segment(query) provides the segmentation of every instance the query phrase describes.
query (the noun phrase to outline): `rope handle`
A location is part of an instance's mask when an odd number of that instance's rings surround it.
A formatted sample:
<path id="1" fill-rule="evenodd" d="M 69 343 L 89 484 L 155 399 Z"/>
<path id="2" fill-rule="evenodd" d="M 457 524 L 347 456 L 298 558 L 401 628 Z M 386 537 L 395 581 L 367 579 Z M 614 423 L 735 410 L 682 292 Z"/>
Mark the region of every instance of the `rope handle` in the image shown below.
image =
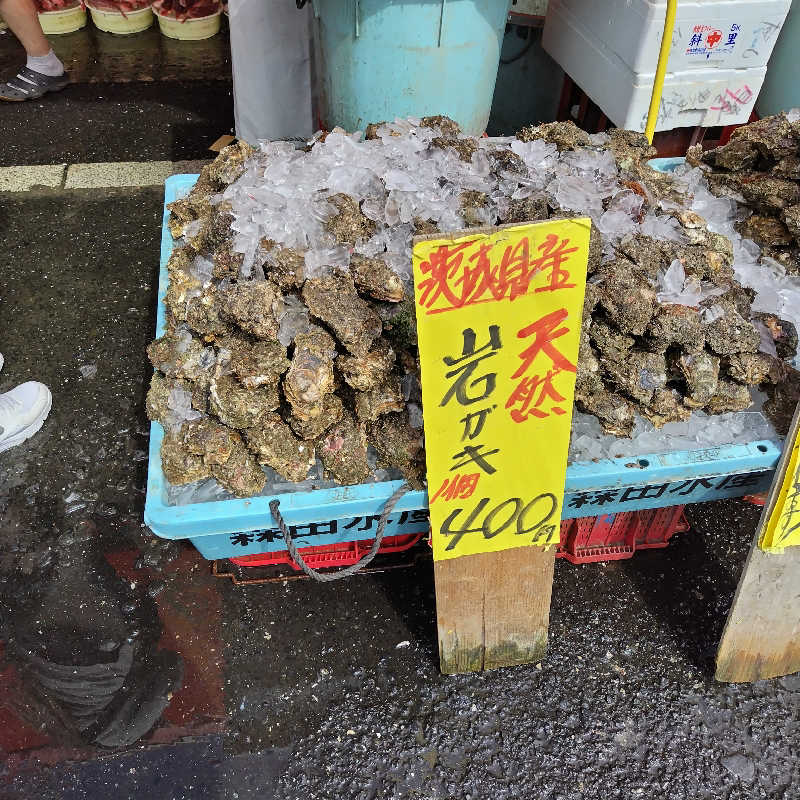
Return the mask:
<path id="1" fill-rule="evenodd" d="M 368 553 L 363 556 L 358 562 L 335 572 L 323 573 L 308 566 L 303 559 L 294 542 L 279 510 L 280 502 L 277 498 L 272 500 L 269 505 L 272 516 L 282 534 L 291 558 L 298 564 L 304 573 L 314 580 L 321 582 L 329 582 L 351 576 L 367 566 L 377 555 L 384 537 L 386 523 L 396 504 L 399 500 L 411 487 L 404 482 L 391 496 L 386 503 L 377 527 L 375 539 Z"/>

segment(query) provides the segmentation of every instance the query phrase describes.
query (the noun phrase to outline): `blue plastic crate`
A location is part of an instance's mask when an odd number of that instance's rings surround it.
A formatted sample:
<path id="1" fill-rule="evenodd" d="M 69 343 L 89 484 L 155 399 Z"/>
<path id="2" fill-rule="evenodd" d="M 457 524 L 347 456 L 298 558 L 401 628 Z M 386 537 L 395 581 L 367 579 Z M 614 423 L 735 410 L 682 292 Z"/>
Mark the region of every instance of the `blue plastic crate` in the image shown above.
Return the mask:
<path id="1" fill-rule="evenodd" d="M 767 489 L 780 454 L 780 446 L 768 440 L 746 444 L 573 464 L 567 468 L 563 515 L 564 519 L 683 504 L 756 493 Z M 161 424 L 151 423 L 145 522 L 157 536 L 170 539 L 189 539 L 204 557 L 210 559 L 234 557 L 285 549 L 284 540 L 272 521 L 269 506 L 272 497 L 237 499 L 173 507 L 167 504 L 166 482 L 161 468 L 160 453 L 163 431 Z M 394 481 L 279 495 L 281 511 L 299 547 L 372 539 L 385 502 L 401 483 Z M 166 204 L 186 194 L 196 181 L 197 175 L 176 175 L 166 180 L 161 252 L 156 335 L 162 335 L 166 323 L 162 300 L 169 284 L 166 264 L 173 247 Z M 428 531 L 426 491 L 410 491 L 399 500 L 386 528 L 387 536 Z"/>

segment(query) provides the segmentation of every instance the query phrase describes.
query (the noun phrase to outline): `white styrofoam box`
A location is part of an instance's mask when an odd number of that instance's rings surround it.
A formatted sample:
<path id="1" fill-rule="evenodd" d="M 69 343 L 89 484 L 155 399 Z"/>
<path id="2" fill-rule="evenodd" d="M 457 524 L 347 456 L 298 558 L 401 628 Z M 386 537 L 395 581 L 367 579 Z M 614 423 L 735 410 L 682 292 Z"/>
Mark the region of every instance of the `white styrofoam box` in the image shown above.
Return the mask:
<path id="1" fill-rule="evenodd" d="M 791 0 L 678 0 L 668 68 L 673 71 L 714 67 L 740 68 L 766 66 L 773 47 L 791 4 Z M 616 54 L 634 73 L 655 73 L 666 12 L 666 0 L 551 0 L 548 10 L 563 10 L 594 38 Z"/>
<path id="2" fill-rule="evenodd" d="M 574 21 L 564 9 L 550 4 L 543 37 L 543 47 L 616 126 L 640 131 L 644 130 L 655 74 L 636 74 L 616 55 Z M 745 69 L 715 68 L 669 71 L 665 78 L 656 130 L 667 130 L 677 127 L 726 125 L 747 122 L 766 74 L 766 66 Z"/>

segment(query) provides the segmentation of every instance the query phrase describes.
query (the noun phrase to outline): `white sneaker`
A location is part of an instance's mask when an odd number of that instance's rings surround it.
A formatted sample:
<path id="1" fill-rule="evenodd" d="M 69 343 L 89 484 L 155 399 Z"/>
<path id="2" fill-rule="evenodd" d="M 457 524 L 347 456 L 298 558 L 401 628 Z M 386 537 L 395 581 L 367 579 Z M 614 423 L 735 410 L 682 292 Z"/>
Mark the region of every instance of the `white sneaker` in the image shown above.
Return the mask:
<path id="1" fill-rule="evenodd" d="M 0 394 L 0 453 L 22 443 L 40 430 L 51 409 L 52 399 L 50 391 L 44 384 L 36 382 L 26 382 L 4 394 Z"/>
<path id="2" fill-rule="evenodd" d="M 0 353 L 0 370 L 1 372 L 4 364 L 4 359 L 2 353 Z"/>

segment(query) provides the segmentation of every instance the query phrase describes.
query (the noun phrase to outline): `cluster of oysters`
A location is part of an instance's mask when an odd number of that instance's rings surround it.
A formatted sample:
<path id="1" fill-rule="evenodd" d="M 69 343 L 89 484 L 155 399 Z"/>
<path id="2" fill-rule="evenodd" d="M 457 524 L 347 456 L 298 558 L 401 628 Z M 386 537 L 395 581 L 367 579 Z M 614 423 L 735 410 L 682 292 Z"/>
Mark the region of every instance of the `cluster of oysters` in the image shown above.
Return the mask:
<path id="1" fill-rule="evenodd" d="M 774 266 L 796 280 L 800 275 L 800 122 L 796 112 L 792 115 L 782 113 L 761 119 L 736 129 L 727 144 L 704 152 L 699 144 L 687 152 L 687 162 L 702 169 L 713 195 L 735 199 L 744 209 L 753 212 L 737 225 L 738 233 L 760 245 L 762 262 L 771 260 Z M 766 388 L 769 396 L 766 410 L 779 432 L 786 433 L 800 395 L 800 374 L 789 366 L 784 380 L 770 383 Z M 773 318 L 766 318 L 779 343 L 778 356 L 791 357 L 796 344 L 791 336 L 780 336 L 779 325 Z"/>
<path id="2" fill-rule="evenodd" d="M 303 481 L 319 459 L 327 476 L 341 484 L 363 483 L 376 466 L 398 472 L 413 486 L 422 485 L 425 464 L 413 289 L 381 258 L 351 253 L 350 267 L 307 278 L 304 252 L 264 238 L 257 255 L 265 279 L 244 278 L 241 269 L 243 255 L 235 251 L 232 208 L 218 196 L 244 172 L 253 149 L 242 142 L 227 147 L 201 174 L 190 195 L 170 204 L 169 228 L 178 242 L 167 264 L 166 333 L 147 348 L 155 371 L 147 398 L 147 415 L 165 426 L 161 463 L 167 480 L 176 486 L 212 477 L 235 496 L 253 496 L 265 489 L 265 465 L 290 481 Z M 516 138 L 526 143 L 541 138 L 563 150 L 608 149 L 616 161 L 621 183 L 643 198 L 643 209 L 675 218 L 683 234 L 680 243 L 632 233 L 614 245 L 613 256 L 593 225 L 575 399 L 578 409 L 596 416 L 609 434 L 631 435 L 636 411 L 658 426 L 686 418 L 697 408 L 713 414 L 746 409 L 751 403 L 750 386 L 783 380 L 798 341 L 793 326 L 771 315 L 751 313 L 752 292 L 735 281 L 730 240 L 709 230 L 668 176 L 653 170 L 645 162 L 656 154 L 640 133 L 612 129 L 602 147 L 571 123 L 551 123 L 521 130 Z M 327 198 L 336 211 L 324 224 L 337 243 L 351 249 L 374 233 L 375 223 L 362 212 L 358 200 L 341 192 Z M 688 275 L 719 291 L 697 307 L 658 303 L 657 280 L 677 258 Z M 576 216 L 544 193 L 508 202 L 497 224 Z M 480 144 L 445 117 L 432 117 L 421 121 L 438 132 L 430 147 L 450 148 L 468 162 Z M 464 190 L 461 200 L 464 228 L 485 223 L 486 195 Z M 526 175 L 525 163 L 504 143 L 487 149 L 493 169 Z M 310 321 L 285 344 L 281 325 L 300 308 Z M 778 357 L 760 353 L 763 329 L 769 331 L 777 343 Z M 433 220 L 413 219 L 415 234 L 431 234 L 439 230 Z M 369 126 L 366 138 L 376 138 L 377 127 Z"/>

